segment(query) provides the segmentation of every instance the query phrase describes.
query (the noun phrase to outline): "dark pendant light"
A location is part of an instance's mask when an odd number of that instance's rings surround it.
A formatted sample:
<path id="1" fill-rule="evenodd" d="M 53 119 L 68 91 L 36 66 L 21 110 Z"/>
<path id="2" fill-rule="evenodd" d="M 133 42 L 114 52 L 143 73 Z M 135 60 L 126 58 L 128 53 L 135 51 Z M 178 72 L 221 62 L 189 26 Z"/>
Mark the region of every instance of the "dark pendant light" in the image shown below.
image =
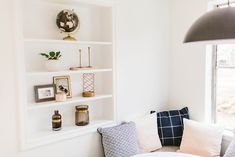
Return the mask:
<path id="1" fill-rule="evenodd" d="M 224 8 L 219 8 L 212 11 L 208 12 L 198 19 L 191 27 L 187 33 L 185 39 L 184 38 L 184 43 L 194 42 L 207 41 L 213 41 L 228 40 L 235 39 L 235 7 L 231 7 L 228 0 L 228 7 Z"/>

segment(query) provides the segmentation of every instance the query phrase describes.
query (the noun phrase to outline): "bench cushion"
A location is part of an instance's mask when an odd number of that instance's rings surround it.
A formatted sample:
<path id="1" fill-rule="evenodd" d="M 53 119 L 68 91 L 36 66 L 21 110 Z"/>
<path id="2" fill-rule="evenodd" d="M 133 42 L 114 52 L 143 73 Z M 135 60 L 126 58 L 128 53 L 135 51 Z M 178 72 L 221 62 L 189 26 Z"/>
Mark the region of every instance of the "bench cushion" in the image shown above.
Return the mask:
<path id="1" fill-rule="evenodd" d="M 188 154 L 181 153 L 171 152 L 154 152 L 156 153 L 151 153 L 141 154 L 133 156 L 131 157 L 201 157 L 199 156 Z"/>
<path id="2" fill-rule="evenodd" d="M 166 146 L 162 147 L 162 148 L 155 151 L 153 152 L 175 152 L 180 149 L 179 148 L 178 146 Z"/>

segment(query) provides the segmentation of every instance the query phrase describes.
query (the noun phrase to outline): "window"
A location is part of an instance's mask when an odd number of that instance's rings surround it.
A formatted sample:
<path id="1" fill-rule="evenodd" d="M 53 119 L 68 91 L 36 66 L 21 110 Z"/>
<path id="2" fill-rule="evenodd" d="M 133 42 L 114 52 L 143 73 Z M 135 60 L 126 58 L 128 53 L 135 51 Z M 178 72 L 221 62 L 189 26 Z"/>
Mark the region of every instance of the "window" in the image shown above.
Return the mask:
<path id="1" fill-rule="evenodd" d="M 227 44 L 228 45 L 217 45 L 215 51 L 215 58 L 214 56 L 215 64 L 215 69 L 214 67 L 215 73 L 215 100 L 216 110 L 215 119 L 216 123 L 229 129 L 231 129 L 235 128 L 235 44 L 231 45 Z"/>
<path id="2" fill-rule="evenodd" d="M 212 97 L 212 112 L 213 120 L 218 124 L 230 130 L 234 129 L 235 127 L 235 44 L 220 44 L 222 45 L 218 45 L 214 46 L 213 51 L 213 68 L 212 89 L 213 92 Z M 223 4 L 219 4 L 214 8 L 223 8 L 228 7 L 228 2 Z M 235 3 L 231 3 L 229 4 L 231 7 L 235 7 Z"/>

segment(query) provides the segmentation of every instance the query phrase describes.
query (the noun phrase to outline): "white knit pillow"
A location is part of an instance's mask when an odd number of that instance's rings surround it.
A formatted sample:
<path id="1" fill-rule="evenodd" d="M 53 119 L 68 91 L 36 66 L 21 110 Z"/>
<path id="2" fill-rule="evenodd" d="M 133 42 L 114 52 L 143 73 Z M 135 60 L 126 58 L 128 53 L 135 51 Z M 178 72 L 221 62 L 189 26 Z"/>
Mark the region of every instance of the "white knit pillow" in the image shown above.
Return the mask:
<path id="1" fill-rule="evenodd" d="M 161 142 L 159 137 L 158 132 L 157 119 L 156 114 L 150 114 L 142 118 L 135 121 L 136 125 L 137 139 L 139 147 L 141 152 L 149 152 L 154 151 L 158 149 L 162 148 Z"/>
<path id="2" fill-rule="evenodd" d="M 223 129 L 217 126 L 213 125 L 204 124 L 191 120 L 184 119 L 184 127 L 183 136 L 179 152 L 193 154 L 205 157 L 215 157 L 220 156 L 221 144 L 222 143 Z"/>
<path id="3" fill-rule="evenodd" d="M 235 130 L 234 133 L 234 137 L 229 146 L 225 153 L 224 157 L 235 157 Z"/>

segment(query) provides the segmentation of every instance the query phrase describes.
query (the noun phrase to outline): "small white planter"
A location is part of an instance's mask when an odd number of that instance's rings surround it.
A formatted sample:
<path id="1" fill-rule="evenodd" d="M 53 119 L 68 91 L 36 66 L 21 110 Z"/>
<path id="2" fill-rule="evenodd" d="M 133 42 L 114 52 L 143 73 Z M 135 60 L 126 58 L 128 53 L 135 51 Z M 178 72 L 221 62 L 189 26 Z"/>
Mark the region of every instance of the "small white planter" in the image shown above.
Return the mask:
<path id="1" fill-rule="evenodd" d="M 48 60 L 46 61 L 45 62 L 45 69 L 50 72 L 56 71 L 60 71 L 61 69 L 61 61 L 59 60 Z"/>

